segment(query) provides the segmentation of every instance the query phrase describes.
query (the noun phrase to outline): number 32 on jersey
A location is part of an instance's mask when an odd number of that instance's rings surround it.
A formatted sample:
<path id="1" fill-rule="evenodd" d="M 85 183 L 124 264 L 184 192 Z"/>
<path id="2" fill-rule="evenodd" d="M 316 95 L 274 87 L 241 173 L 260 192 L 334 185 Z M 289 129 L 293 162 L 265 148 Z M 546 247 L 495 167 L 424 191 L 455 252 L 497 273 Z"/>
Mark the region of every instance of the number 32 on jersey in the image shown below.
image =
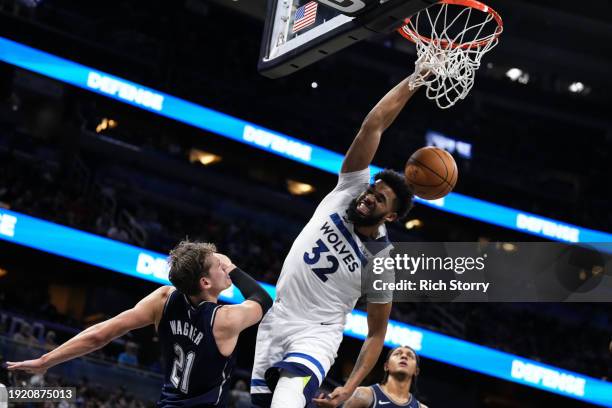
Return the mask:
<path id="1" fill-rule="evenodd" d="M 343 241 L 338 233 L 334 231 L 329 222 L 325 222 L 320 229 L 322 233 L 322 238 L 317 239 L 315 245 L 310 251 L 306 251 L 303 256 L 304 262 L 309 265 L 318 278 L 325 282 L 329 279 L 328 275 L 337 272 L 341 265 L 350 272 L 356 271 L 359 266 L 355 257 L 351 252 L 350 245 Z"/>
<path id="2" fill-rule="evenodd" d="M 325 267 L 313 267 L 312 271 L 325 283 L 328 279 L 327 275 L 335 273 L 339 266 L 339 261 L 334 255 L 328 254 L 325 258 L 329 265 Z M 330 251 L 326 244 L 320 239 L 318 239 L 315 246 L 310 253 L 305 251 L 303 258 L 306 264 L 313 266 L 319 262 L 321 258 L 321 255 Z"/>

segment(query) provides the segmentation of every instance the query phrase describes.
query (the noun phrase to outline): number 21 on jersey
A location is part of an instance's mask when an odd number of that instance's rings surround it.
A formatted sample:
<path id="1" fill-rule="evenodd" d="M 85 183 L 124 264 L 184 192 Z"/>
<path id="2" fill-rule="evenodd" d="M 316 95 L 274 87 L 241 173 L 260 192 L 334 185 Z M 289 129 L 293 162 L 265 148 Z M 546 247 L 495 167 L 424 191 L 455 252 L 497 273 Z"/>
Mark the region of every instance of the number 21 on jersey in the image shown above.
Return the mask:
<path id="1" fill-rule="evenodd" d="M 179 389 L 184 393 L 188 393 L 190 375 L 195 357 L 195 351 L 190 351 L 185 355 L 184 351 L 178 344 L 174 344 L 174 349 L 176 356 L 174 360 L 170 379 L 175 388 Z"/>

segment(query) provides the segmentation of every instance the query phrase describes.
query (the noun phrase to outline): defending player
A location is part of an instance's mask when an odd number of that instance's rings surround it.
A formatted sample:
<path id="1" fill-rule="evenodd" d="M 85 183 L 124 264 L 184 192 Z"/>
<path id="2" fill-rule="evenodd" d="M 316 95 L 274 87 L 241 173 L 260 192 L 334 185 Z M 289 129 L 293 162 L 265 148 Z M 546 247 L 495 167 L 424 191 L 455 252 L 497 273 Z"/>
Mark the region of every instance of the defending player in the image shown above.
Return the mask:
<path id="1" fill-rule="evenodd" d="M 344 404 L 343 408 L 398 408 L 402 407 L 411 408 L 427 408 L 427 406 L 421 403 L 415 398 L 413 393 L 416 383 L 416 379 L 419 373 L 419 356 L 409 347 L 405 346 L 392 349 L 388 354 L 384 366 L 385 375 L 382 381 L 378 384 L 373 385 L 369 387 L 358 387 L 352 397 Z"/>
<path id="2" fill-rule="evenodd" d="M 346 317 L 360 296 L 361 273 L 373 256 L 387 256 L 391 247 L 384 224 L 404 217 L 412 206 L 412 195 L 402 175 L 388 169 L 376 175 L 374 184 L 370 184 L 369 166 L 376 152 L 383 133 L 391 124 L 416 90 L 410 90 L 408 77 L 385 95 L 366 117 L 343 162 L 336 187 L 320 203 L 311 219 L 298 236 L 285 260 L 277 287 L 277 299 L 259 327 L 251 386 L 252 401 L 255 406 L 281 408 L 303 407 L 311 402 L 317 389 L 333 363 L 342 338 Z M 390 299 L 380 303 L 369 302 L 367 306 L 368 333 L 352 373 L 343 387 L 338 387 L 323 401 L 318 402 L 324 406 L 335 407 L 348 399 L 370 371 L 379 357 L 384 341 L 391 305 Z"/>
<path id="3" fill-rule="evenodd" d="M 234 350 L 239 335 L 242 330 L 257 323 L 271 306 L 272 300 L 256 281 L 234 265 L 225 255 L 217 253 L 214 244 L 184 241 L 170 252 L 170 264 L 169 279 L 173 285 L 160 287 L 140 301 L 135 307 L 113 318 L 90 327 L 54 350 L 37 359 L 15 363 L 8 363 L 9 370 L 22 370 L 33 373 L 43 373 L 53 366 L 96 350 L 132 330 L 154 324 L 159 334 L 164 365 L 164 382 L 158 407 L 225 407 L 230 374 L 234 364 Z M 239 305 L 221 306 L 216 303 L 220 293 L 233 283 L 247 299 Z"/>

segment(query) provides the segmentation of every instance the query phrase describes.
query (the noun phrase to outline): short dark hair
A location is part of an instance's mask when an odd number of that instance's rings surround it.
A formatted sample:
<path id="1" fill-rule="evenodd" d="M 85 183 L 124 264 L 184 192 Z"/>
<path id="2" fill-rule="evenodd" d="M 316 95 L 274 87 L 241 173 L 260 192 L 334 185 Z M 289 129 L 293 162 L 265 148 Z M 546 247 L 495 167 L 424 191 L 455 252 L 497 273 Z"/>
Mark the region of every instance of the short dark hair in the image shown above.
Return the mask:
<path id="1" fill-rule="evenodd" d="M 216 252 L 216 247 L 213 243 L 195 242 L 187 240 L 183 240 L 173 249 L 169 252 L 169 280 L 182 294 L 195 296 L 199 294 L 200 290 L 199 282 L 202 276 L 208 276 L 210 265 L 208 261 L 209 256 Z"/>
<path id="2" fill-rule="evenodd" d="M 384 182 L 392 189 L 396 196 L 396 212 L 398 215 L 398 221 L 404 218 L 412 208 L 414 195 L 406 182 L 405 177 L 401 174 L 391 169 L 386 169 L 374 175 L 374 180 L 376 181 L 380 180 Z"/>

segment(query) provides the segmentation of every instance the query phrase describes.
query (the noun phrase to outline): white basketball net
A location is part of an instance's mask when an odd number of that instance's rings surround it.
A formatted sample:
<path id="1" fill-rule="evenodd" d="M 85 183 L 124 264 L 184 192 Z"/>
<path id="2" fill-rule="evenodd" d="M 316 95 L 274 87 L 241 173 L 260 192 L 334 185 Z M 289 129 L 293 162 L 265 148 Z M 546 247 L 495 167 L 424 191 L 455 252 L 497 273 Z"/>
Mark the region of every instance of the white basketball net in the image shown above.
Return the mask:
<path id="1" fill-rule="evenodd" d="M 415 42 L 417 49 L 416 69 L 410 81 L 411 88 L 426 86 L 426 96 L 433 101 L 442 109 L 450 108 L 458 101 L 465 98 L 474 84 L 475 72 L 480 66 L 482 56 L 498 44 L 503 27 L 498 24 L 493 15 L 471 7 L 443 3 L 439 3 L 416 14 L 401 30 L 404 36 Z M 485 20 L 477 23 L 469 20 L 481 20 Z"/>

